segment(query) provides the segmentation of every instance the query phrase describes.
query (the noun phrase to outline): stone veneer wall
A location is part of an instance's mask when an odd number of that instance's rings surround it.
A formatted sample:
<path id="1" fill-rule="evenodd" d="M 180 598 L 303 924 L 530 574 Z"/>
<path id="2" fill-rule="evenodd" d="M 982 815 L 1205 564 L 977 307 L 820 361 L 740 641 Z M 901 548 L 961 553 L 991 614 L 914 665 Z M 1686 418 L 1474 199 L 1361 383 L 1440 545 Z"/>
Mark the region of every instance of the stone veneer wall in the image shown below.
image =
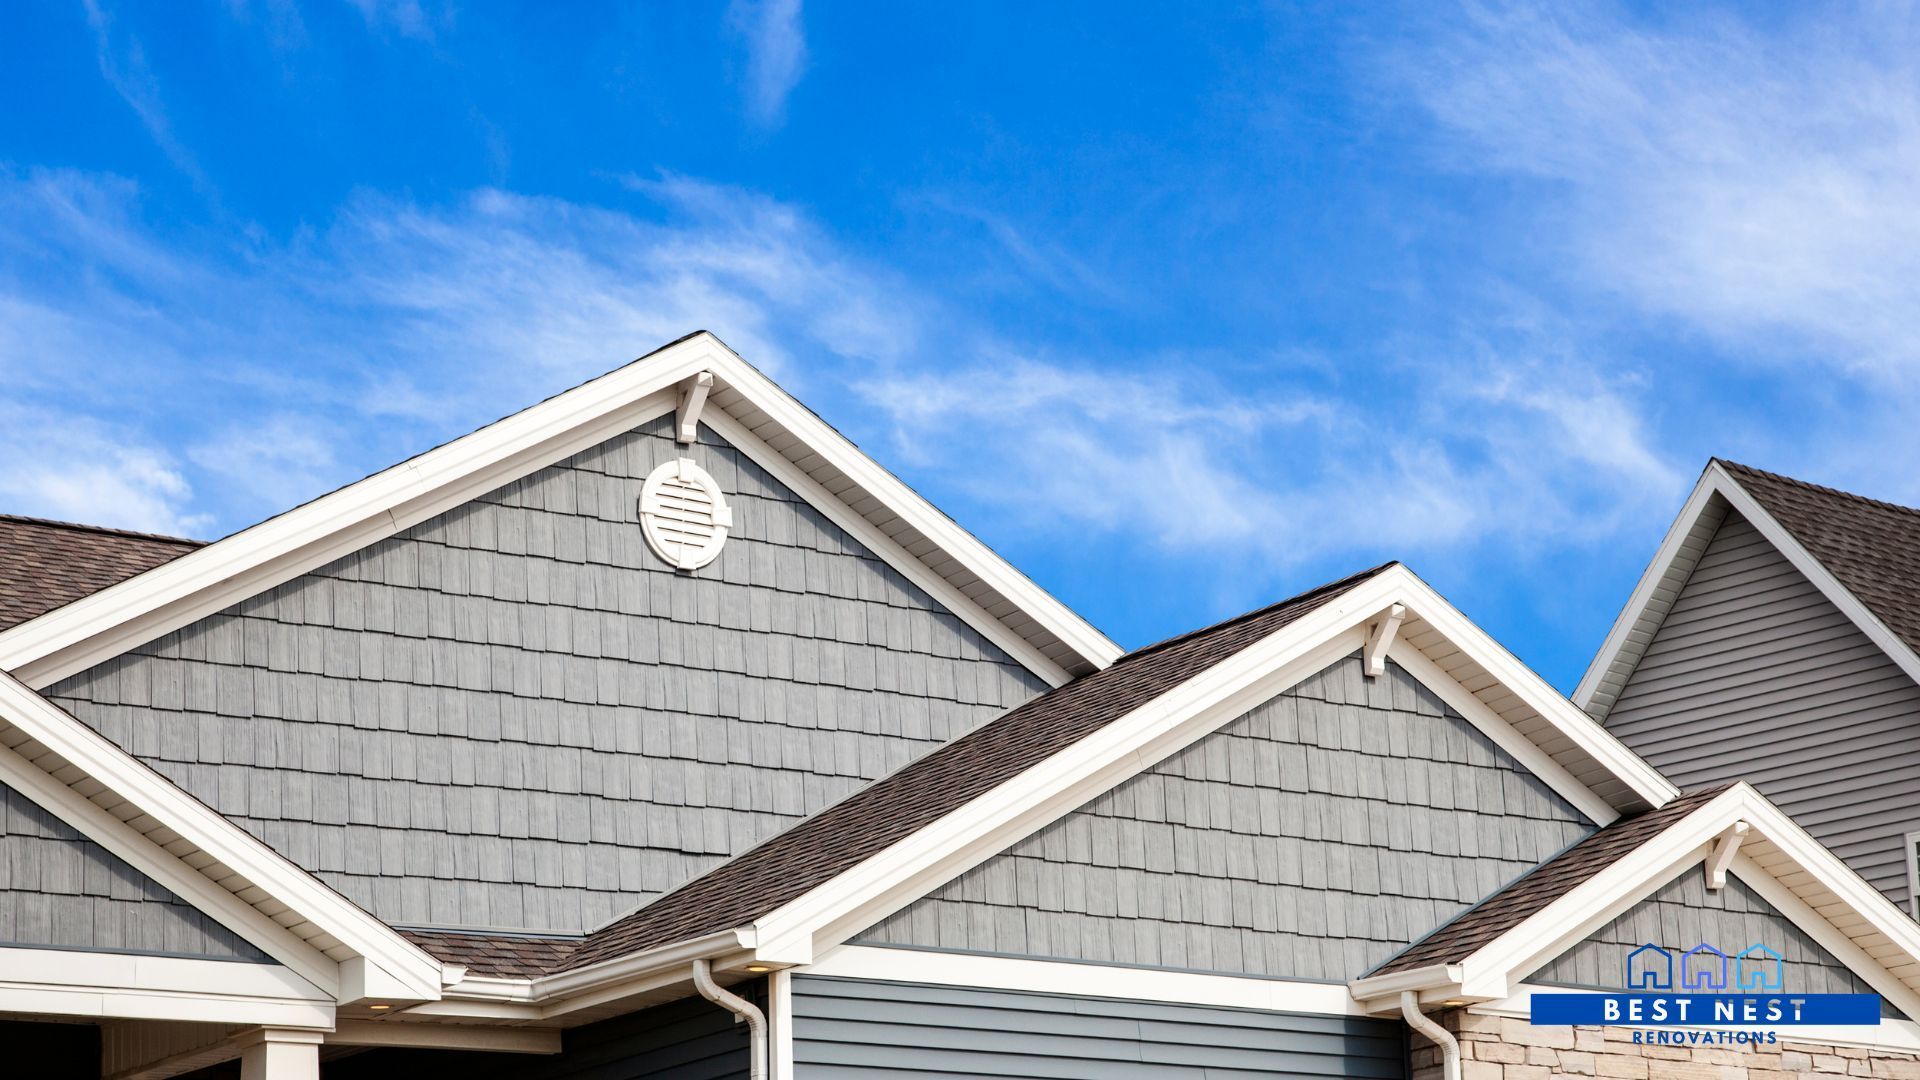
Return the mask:
<path id="1" fill-rule="evenodd" d="M 1792 1078 L 1870 1077 L 1885 1080 L 1920 1080 L 1920 1057 L 1878 1050 L 1796 1043 L 1784 1039 L 1778 1044 L 1750 1049 L 1736 1046 L 1689 1047 L 1633 1044 L 1628 1028 L 1533 1026 L 1525 1020 L 1477 1015 L 1453 1010 L 1435 1017 L 1461 1039 L 1463 1080 L 1548 1080 L 1560 1077 L 1624 1078 L 1628 1080 L 1788 1080 Z M 1431 1042 L 1416 1034 L 1413 1039 L 1413 1080 L 1443 1080 L 1439 1051 Z"/>

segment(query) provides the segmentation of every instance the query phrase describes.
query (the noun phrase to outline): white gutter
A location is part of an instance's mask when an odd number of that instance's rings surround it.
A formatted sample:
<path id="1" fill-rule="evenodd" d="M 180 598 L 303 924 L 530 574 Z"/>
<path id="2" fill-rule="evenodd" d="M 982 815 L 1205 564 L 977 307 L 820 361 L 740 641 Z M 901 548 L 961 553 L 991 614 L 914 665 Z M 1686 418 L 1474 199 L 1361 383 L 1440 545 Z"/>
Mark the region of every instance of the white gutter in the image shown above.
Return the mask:
<path id="1" fill-rule="evenodd" d="M 704 958 L 695 960 L 692 967 L 694 984 L 700 995 L 735 1014 L 737 1022 L 742 1019 L 749 1025 L 750 1041 L 750 1080 L 766 1080 L 766 1069 L 768 1052 L 767 1023 L 764 1013 L 748 1001 L 720 987 L 712 978 L 710 961 Z M 1458 1052 L 1456 1044 L 1455 1051 L 1456 1070 L 1447 1080 L 1458 1080 L 1457 1062 Z"/>
<path id="2" fill-rule="evenodd" d="M 1460 1046 L 1456 1037 L 1423 1013 L 1420 1008 L 1419 995 L 1416 991 L 1408 990 L 1401 993 L 1400 1004 L 1402 1015 L 1411 1028 L 1438 1045 L 1441 1052 L 1444 1080 L 1461 1080 L 1462 1071 Z"/>

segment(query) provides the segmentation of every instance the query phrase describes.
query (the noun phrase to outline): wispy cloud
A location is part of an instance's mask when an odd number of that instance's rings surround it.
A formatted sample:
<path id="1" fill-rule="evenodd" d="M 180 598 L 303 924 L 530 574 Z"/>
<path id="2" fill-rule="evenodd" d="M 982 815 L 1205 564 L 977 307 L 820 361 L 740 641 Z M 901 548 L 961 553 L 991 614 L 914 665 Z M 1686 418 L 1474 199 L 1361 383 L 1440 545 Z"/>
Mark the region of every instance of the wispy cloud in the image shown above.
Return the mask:
<path id="1" fill-rule="evenodd" d="M 1761 360 L 1817 358 L 1841 369 L 1909 382 L 1920 366 L 1920 94 L 1914 93 L 1920 26 L 1900 7 L 1786 8 L 1766 31 L 1728 16 L 1677 8 L 1649 21 L 1607 4 L 1532 6 L 1499 3 L 1466 7 L 1463 18 L 1435 19 L 1379 65 L 1441 123 L 1444 159 L 1457 168 L 1496 171 L 1540 181 L 1533 205 L 1536 232 L 1567 257 L 1562 270 L 1580 286 L 1619 295 L 1641 311 L 1679 320 Z"/>
<path id="2" fill-rule="evenodd" d="M 348 0 L 360 13 L 369 28 L 378 31 L 390 31 L 403 36 L 430 43 L 435 39 L 435 23 L 443 20 L 430 15 L 422 0 Z"/>
<path id="3" fill-rule="evenodd" d="M 211 191 L 211 184 L 195 157 L 176 134 L 163 102 L 158 81 L 147 63 L 144 48 L 138 38 L 123 28 L 99 0 L 82 0 L 89 25 L 95 38 L 96 58 L 103 78 L 135 112 L 155 143 L 175 166 L 204 191 Z"/>
<path id="4" fill-rule="evenodd" d="M 801 19 L 801 0 L 733 0 L 727 11 L 726 25 L 745 51 L 744 90 L 749 117 L 762 127 L 778 127 L 784 120 L 787 99 L 806 71 L 807 45 Z"/>

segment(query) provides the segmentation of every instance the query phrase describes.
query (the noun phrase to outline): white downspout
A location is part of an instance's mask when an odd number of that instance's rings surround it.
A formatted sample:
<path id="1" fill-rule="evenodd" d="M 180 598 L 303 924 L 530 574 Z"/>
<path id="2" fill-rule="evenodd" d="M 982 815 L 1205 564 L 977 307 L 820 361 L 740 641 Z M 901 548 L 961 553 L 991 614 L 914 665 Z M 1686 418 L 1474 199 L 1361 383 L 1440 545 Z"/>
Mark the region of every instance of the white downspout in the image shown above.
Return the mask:
<path id="1" fill-rule="evenodd" d="M 750 1080 L 766 1080 L 768 1048 L 767 1021 L 763 1012 L 747 1000 L 720 987 L 712 978 L 710 960 L 698 959 L 693 962 L 693 981 L 701 996 L 735 1014 L 738 1019 L 744 1019 L 749 1026 L 750 1044 Z M 1448 1080 L 1457 1080 L 1458 1073 L 1457 1064 L 1457 1045 L 1454 1052 L 1456 1067 Z"/>
<path id="2" fill-rule="evenodd" d="M 1437 1044 L 1441 1051 L 1444 1080 L 1461 1080 L 1461 1052 L 1459 1042 L 1455 1036 L 1423 1013 L 1420 1008 L 1418 992 L 1412 991 L 1403 991 L 1400 998 L 1403 1017 L 1412 1029 Z"/>

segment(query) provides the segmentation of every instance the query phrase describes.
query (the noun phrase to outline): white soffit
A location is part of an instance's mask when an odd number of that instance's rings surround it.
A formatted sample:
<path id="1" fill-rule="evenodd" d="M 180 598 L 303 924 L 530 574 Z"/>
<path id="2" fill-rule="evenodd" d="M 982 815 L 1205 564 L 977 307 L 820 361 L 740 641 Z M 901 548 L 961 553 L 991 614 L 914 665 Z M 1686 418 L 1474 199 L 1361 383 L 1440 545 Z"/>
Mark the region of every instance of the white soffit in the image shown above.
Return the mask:
<path id="1" fill-rule="evenodd" d="M 680 387 L 705 371 L 714 376 L 701 418 L 971 625 L 1053 685 L 1106 666 L 1121 654 L 1118 647 L 901 482 L 709 333 L 701 332 L 502 420 L 151 570 L 0 633 L 0 667 L 34 688 L 44 687 L 327 563 L 680 407 Z"/>

